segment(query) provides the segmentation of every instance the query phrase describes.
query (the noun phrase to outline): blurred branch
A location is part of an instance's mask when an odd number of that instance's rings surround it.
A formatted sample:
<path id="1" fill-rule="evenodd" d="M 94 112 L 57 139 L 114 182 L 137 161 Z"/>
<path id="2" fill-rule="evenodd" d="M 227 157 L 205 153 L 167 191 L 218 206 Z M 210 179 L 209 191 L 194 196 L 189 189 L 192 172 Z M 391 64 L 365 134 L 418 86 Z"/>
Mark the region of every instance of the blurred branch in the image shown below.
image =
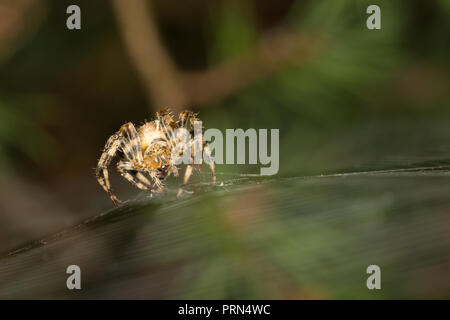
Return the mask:
<path id="1" fill-rule="evenodd" d="M 204 71 L 184 72 L 178 69 L 159 38 L 156 25 L 150 4 L 145 0 L 114 0 L 113 3 L 122 36 L 135 66 L 141 77 L 147 90 L 149 101 L 153 101 L 157 108 L 168 106 L 177 111 L 192 103 L 197 107 L 221 100 L 248 86 L 253 82 L 277 71 L 286 65 L 292 63 L 304 63 L 317 48 L 318 37 L 280 31 L 263 35 L 262 40 L 258 46 L 239 56 L 223 62 Z"/>
<path id="2" fill-rule="evenodd" d="M 0 3 L 0 62 L 8 58 L 13 52 L 19 37 L 25 30 L 34 31 L 38 30 L 37 26 L 43 19 L 46 4 L 36 0 L 2 0 Z M 28 14 L 32 12 L 32 15 Z"/>
<path id="3" fill-rule="evenodd" d="M 146 0 L 113 0 L 113 5 L 121 33 L 132 61 L 140 76 L 148 94 L 149 101 L 153 101 L 157 108 L 168 106 L 175 110 L 179 110 L 188 103 L 188 99 L 183 89 L 178 76 L 176 68 L 161 41 L 159 37 L 151 6 Z"/>
<path id="4" fill-rule="evenodd" d="M 305 63 L 318 47 L 319 41 L 318 37 L 310 36 L 303 34 L 290 33 L 286 31 L 280 31 L 276 33 L 271 33 L 264 35 L 262 40 L 257 47 L 235 58 L 223 62 L 204 71 L 191 72 L 183 74 L 183 81 L 192 103 L 198 106 L 219 101 L 250 85 L 253 82 L 278 71 L 282 68 L 288 65 Z"/>

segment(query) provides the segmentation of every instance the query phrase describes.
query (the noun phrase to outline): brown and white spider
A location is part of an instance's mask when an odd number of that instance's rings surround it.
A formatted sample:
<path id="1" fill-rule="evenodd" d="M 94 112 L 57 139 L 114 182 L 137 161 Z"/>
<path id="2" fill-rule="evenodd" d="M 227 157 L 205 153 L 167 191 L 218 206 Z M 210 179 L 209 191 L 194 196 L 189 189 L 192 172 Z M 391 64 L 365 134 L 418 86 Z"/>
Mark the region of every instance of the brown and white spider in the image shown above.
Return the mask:
<path id="1" fill-rule="evenodd" d="M 112 192 L 109 180 L 108 167 L 114 157 L 118 154 L 121 158 L 117 165 L 118 172 L 130 182 L 140 189 L 159 193 L 164 191 L 163 180 L 172 174 L 178 177 L 178 169 L 176 165 L 180 162 L 181 157 L 189 150 L 191 155 L 187 165 L 183 183 L 176 196 L 180 196 L 192 173 L 194 163 L 193 159 L 195 143 L 199 143 L 198 138 L 194 138 L 194 125 L 198 120 L 197 115 L 189 111 L 182 111 L 176 121 L 168 109 L 157 111 L 155 120 L 145 123 L 136 130 L 135 126 L 130 122 L 125 124 L 113 135 L 108 139 L 98 163 L 96 170 L 96 177 L 99 183 L 108 194 L 115 207 L 121 202 Z M 207 142 L 200 136 L 202 147 L 211 169 L 213 184 L 216 180 L 214 165 Z M 201 168 L 201 158 L 197 167 Z M 184 136 L 178 132 L 185 132 Z M 147 173 L 150 179 L 146 177 Z"/>

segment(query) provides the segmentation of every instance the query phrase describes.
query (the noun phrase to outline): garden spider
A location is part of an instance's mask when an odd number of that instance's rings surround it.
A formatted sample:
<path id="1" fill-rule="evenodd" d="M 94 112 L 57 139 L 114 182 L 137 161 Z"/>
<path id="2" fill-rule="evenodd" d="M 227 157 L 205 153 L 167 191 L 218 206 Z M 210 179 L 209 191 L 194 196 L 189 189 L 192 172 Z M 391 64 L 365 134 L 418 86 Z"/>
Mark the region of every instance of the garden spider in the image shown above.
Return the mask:
<path id="1" fill-rule="evenodd" d="M 115 207 L 121 202 L 112 192 L 109 180 L 108 167 L 116 154 L 120 153 L 121 159 L 117 164 L 117 168 L 120 174 L 130 182 L 140 189 L 159 193 L 164 191 L 163 180 L 172 174 L 178 177 L 178 169 L 176 165 L 188 149 L 193 156 L 195 143 L 200 143 L 194 133 L 194 123 L 199 120 L 196 114 L 189 111 L 184 111 L 179 114 L 178 120 L 174 120 L 171 113 L 167 108 L 156 112 L 156 119 L 145 123 L 136 130 L 135 126 L 130 122 L 125 124 L 113 135 L 108 139 L 98 163 L 96 170 L 96 177 L 99 183 L 108 194 Z M 208 145 L 204 139 L 200 137 L 202 147 L 211 170 L 213 185 L 216 180 L 214 165 Z M 177 198 L 181 195 L 192 173 L 194 163 L 192 155 L 187 165 L 182 186 L 178 189 Z M 185 136 L 176 133 L 181 131 L 176 129 L 184 129 Z M 197 168 L 201 169 L 201 158 Z"/>

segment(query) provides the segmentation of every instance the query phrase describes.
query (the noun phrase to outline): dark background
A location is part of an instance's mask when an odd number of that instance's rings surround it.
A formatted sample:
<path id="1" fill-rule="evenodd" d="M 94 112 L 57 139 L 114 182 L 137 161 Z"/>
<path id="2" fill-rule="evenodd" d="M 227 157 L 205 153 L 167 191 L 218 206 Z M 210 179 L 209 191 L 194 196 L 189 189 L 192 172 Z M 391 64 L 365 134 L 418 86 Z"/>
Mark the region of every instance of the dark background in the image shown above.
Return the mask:
<path id="1" fill-rule="evenodd" d="M 450 2 L 446 0 L 372 1 L 342 0 L 218 1 L 196 0 L 110 1 L 2 0 L 0 7 L 0 251 L 5 253 L 26 243 L 75 224 L 85 218 L 94 216 L 111 207 L 110 200 L 95 179 L 94 170 L 105 142 L 127 120 L 137 124 L 151 120 L 156 110 L 168 106 L 177 111 L 187 108 L 199 112 L 205 128 L 280 128 L 280 171 L 274 179 L 446 165 L 450 164 L 450 58 Z M 427 213 L 427 203 L 414 204 L 410 202 L 433 188 L 416 181 L 397 187 L 394 182 L 380 182 L 380 188 L 393 197 L 409 189 L 402 199 L 415 209 L 422 205 Z M 259 173 L 259 166 L 218 165 L 219 183 L 242 173 Z M 379 4 L 382 12 L 382 30 L 366 29 L 366 9 L 369 4 Z M 81 6 L 82 30 L 68 30 L 66 9 L 71 3 Z M 130 199 L 139 192 L 115 174 L 112 178 L 113 187 L 121 199 Z M 299 297 L 353 297 L 324 289 L 325 294 L 306 293 Z M 248 196 L 246 206 L 254 208 L 271 197 Z M 192 182 L 209 181 L 208 167 L 205 174 L 195 176 Z M 334 186 L 331 191 L 323 191 L 319 203 L 328 202 Z M 290 189 L 275 188 L 278 201 Z M 202 208 L 208 213 L 215 206 L 204 204 Z M 315 243 L 320 242 L 322 231 L 318 228 Z M 274 297 L 256 294 L 249 292 L 248 297 Z M 447 286 L 437 297 L 448 296 Z M 364 213 L 370 201 L 362 199 Z M 371 183 L 362 181 L 359 192 Z M 353 190 L 342 196 L 351 200 Z M 383 203 L 384 199 L 376 197 L 375 203 Z M 448 215 L 447 206 L 441 214 Z"/>

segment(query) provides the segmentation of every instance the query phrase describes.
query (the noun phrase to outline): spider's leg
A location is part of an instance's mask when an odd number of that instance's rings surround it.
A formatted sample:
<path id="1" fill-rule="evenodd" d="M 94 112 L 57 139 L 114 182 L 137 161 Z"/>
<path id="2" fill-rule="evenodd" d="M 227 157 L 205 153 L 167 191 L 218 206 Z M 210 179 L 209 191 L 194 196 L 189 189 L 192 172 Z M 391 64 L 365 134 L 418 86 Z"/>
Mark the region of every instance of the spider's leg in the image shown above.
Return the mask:
<path id="1" fill-rule="evenodd" d="M 134 161 L 141 165 L 142 161 L 142 152 L 138 135 L 134 126 L 132 123 L 126 123 L 120 128 L 118 132 L 109 138 L 96 168 L 96 176 L 99 183 L 108 194 L 113 202 L 114 206 L 117 206 L 120 201 L 112 192 L 109 180 L 108 167 L 119 149 L 123 151 L 126 158 Z"/>
<path id="2" fill-rule="evenodd" d="M 195 164 L 194 165 L 194 169 L 198 169 L 196 170 L 200 171 L 202 167 L 203 159 L 202 154 L 202 150 L 204 143 L 202 145 L 200 138 L 198 137 L 192 140 L 190 144 L 191 148 L 191 155 L 193 155 L 193 159 L 191 159 L 191 163 Z M 193 160 L 198 160 L 198 164 L 197 162 Z M 196 163 L 197 167 L 197 168 L 195 166 Z M 196 150 L 199 149 L 201 150 Z"/>
<path id="3" fill-rule="evenodd" d="M 151 170 L 153 171 L 148 172 L 150 176 L 154 182 L 156 189 L 151 191 L 154 192 L 162 192 L 164 188 L 164 186 L 162 183 L 161 179 L 159 179 L 158 174 L 159 173 L 155 170 Z"/>
<path id="4" fill-rule="evenodd" d="M 193 114 L 191 111 L 187 110 L 184 111 L 180 113 L 178 118 L 178 122 L 180 125 L 180 127 L 187 128 L 189 121 L 188 121 Z"/>
<path id="5" fill-rule="evenodd" d="M 108 194 L 112 201 L 116 207 L 120 201 L 112 192 L 109 180 L 109 176 L 107 167 L 108 167 L 111 161 L 116 154 L 122 142 L 120 135 L 116 133 L 108 139 L 103 152 L 98 162 L 96 170 L 96 177 L 99 183 Z"/>
<path id="6" fill-rule="evenodd" d="M 183 181 L 183 183 L 180 187 L 177 193 L 177 197 L 180 197 L 183 192 L 183 188 L 188 182 L 190 177 L 191 177 L 193 169 L 193 165 L 189 164 L 190 165 L 187 165 Z"/>
<path id="7" fill-rule="evenodd" d="M 136 175 L 137 178 L 143 183 L 149 186 L 151 186 L 151 183 L 147 178 L 142 172 L 137 172 Z"/>
<path id="8" fill-rule="evenodd" d="M 173 174 L 176 177 L 180 176 L 179 175 L 178 168 L 174 165 L 170 165 L 169 170 L 168 176 L 169 175 Z"/>
<path id="9" fill-rule="evenodd" d="M 186 185 L 188 182 L 192 174 L 193 167 L 192 165 L 188 165 L 186 169 L 185 174 L 183 181 L 183 185 Z"/>
<path id="10" fill-rule="evenodd" d="M 143 158 L 141 145 L 139 137 L 136 129 L 133 124 L 130 122 L 125 124 L 120 128 L 119 133 L 126 139 L 125 143 L 121 146 L 126 158 L 130 161 L 134 162 L 140 165 L 143 163 Z"/>
<path id="11" fill-rule="evenodd" d="M 215 165 L 211 155 L 211 151 L 207 142 L 205 140 L 204 143 L 203 149 L 209 161 L 208 162 L 209 165 L 211 170 L 212 176 L 212 181 L 215 186 L 216 180 Z"/>
<path id="12" fill-rule="evenodd" d="M 147 178 L 137 171 L 136 170 L 131 162 L 122 162 L 122 161 L 117 164 L 117 168 L 120 174 L 131 183 L 137 187 L 142 190 L 147 190 L 151 188 L 151 185 Z"/>

